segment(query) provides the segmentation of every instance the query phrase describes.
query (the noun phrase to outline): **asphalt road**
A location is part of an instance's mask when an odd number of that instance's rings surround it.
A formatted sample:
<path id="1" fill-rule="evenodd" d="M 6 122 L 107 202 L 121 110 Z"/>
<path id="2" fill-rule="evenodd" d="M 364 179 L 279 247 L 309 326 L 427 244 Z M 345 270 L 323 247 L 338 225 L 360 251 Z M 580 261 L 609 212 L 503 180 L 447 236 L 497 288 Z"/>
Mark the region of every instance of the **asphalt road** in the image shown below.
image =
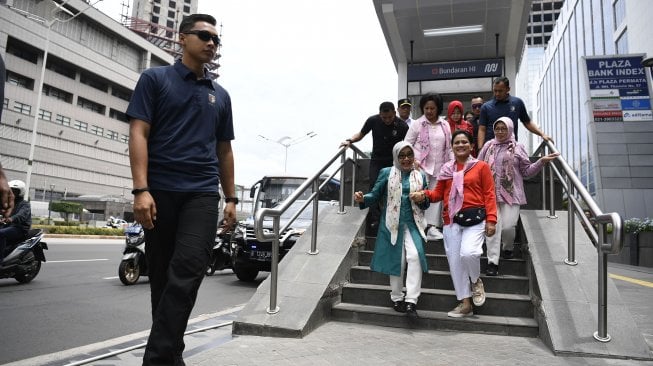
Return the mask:
<path id="1" fill-rule="evenodd" d="M 135 286 L 124 286 L 117 277 L 117 270 L 121 259 L 124 240 L 45 239 L 50 249 L 45 252 L 47 260 L 37 277 L 29 284 L 20 284 L 12 279 L 0 279 L 0 364 L 6 363 L 86 345 L 150 329 L 151 322 L 148 278 L 143 276 Z M 260 275 L 255 283 L 245 283 L 238 280 L 231 270 L 224 270 L 204 279 L 191 318 L 230 309 L 248 301 L 266 274 Z"/>

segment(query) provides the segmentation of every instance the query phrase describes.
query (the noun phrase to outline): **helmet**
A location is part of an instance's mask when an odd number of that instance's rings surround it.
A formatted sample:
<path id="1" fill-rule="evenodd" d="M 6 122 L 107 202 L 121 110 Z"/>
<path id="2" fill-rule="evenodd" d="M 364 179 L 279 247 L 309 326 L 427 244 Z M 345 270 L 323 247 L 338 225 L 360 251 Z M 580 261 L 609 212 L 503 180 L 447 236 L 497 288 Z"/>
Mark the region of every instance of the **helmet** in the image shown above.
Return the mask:
<path id="1" fill-rule="evenodd" d="M 15 195 L 16 195 L 17 192 L 17 196 L 22 197 L 25 195 L 26 189 L 26 185 L 23 181 L 19 180 L 13 180 L 8 183 L 8 184 L 10 188 L 11 188 Z"/>

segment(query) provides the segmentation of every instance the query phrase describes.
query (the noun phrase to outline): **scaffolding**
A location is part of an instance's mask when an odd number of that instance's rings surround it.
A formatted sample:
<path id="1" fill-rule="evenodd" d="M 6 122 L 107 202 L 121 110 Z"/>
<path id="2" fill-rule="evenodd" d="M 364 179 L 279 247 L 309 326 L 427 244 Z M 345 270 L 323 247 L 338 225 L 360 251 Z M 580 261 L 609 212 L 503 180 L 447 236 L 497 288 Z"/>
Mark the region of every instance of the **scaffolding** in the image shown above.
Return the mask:
<path id="1" fill-rule="evenodd" d="M 183 50 L 178 39 L 178 32 L 174 29 L 155 23 L 143 19 L 132 17 L 123 17 L 123 25 L 132 31 L 156 46 L 175 57 L 174 59 L 181 58 Z M 218 70 L 220 66 L 219 62 L 221 46 L 218 43 L 215 57 L 212 61 L 206 64 L 209 74 L 212 79 L 216 79 L 219 77 Z"/>

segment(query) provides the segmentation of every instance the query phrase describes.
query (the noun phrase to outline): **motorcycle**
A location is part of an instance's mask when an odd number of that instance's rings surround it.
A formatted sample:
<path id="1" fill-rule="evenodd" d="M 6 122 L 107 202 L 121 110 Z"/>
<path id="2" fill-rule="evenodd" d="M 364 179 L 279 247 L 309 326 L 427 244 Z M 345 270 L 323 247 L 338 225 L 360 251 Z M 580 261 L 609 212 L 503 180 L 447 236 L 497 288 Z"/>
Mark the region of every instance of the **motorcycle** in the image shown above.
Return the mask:
<path id="1" fill-rule="evenodd" d="M 232 268 L 231 253 L 231 239 L 233 231 L 222 228 L 219 228 L 216 234 L 215 242 L 212 253 L 210 262 L 207 268 L 206 273 L 207 276 L 212 276 L 216 270 L 221 270 L 229 268 Z"/>
<path id="2" fill-rule="evenodd" d="M 1 261 L 0 270 L 0 278 L 14 278 L 20 283 L 27 283 L 33 280 L 41 270 L 41 263 L 46 261 L 43 250 L 48 250 L 47 244 L 42 241 L 44 234 L 41 229 L 29 229 L 27 239 L 21 242 L 9 246 L 5 249 L 10 253 Z"/>
<path id="3" fill-rule="evenodd" d="M 147 262 L 145 256 L 145 236 L 144 231 L 141 225 L 136 224 L 125 229 L 125 247 L 123 251 L 123 256 L 119 266 L 118 273 L 121 282 L 125 285 L 132 285 L 136 283 L 140 276 L 147 276 L 148 274 Z"/>

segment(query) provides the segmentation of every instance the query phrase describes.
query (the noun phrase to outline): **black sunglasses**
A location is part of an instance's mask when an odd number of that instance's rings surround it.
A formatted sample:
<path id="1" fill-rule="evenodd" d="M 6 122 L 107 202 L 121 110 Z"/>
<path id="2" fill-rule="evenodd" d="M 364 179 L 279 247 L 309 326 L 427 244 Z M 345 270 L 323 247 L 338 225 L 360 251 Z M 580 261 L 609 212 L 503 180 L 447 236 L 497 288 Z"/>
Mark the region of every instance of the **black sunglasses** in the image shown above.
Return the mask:
<path id="1" fill-rule="evenodd" d="M 220 44 L 220 40 L 218 36 L 213 34 L 208 31 L 204 30 L 189 30 L 191 31 L 182 32 L 182 34 L 192 34 L 196 35 L 199 39 L 205 42 L 212 40 L 213 42 L 216 46 Z"/>

